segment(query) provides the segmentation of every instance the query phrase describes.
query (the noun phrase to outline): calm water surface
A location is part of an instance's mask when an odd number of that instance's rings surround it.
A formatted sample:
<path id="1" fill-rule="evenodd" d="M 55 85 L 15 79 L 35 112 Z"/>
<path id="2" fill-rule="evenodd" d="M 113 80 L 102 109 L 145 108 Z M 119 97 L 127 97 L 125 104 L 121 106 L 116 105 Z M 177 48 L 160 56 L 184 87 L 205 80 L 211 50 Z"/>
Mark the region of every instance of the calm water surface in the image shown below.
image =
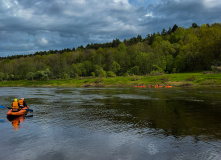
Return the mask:
<path id="1" fill-rule="evenodd" d="M 178 89 L 174 88 L 167 89 L 163 88 L 159 89 L 125 88 L 23 88 L 18 87 L 14 88 L 7 87 L 5 88 L 0 88 L 0 105 L 9 107 L 14 99 L 24 97 L 30 108 L 34 110 L 33 114 L 29 112 L 27 117 L 18 119 L 14 122 L 9 121 L 6 117 L 8 109 L 0 109 L 0 160 L 76 160 L 164 160 L 221 160 L 221 88 Z"/>

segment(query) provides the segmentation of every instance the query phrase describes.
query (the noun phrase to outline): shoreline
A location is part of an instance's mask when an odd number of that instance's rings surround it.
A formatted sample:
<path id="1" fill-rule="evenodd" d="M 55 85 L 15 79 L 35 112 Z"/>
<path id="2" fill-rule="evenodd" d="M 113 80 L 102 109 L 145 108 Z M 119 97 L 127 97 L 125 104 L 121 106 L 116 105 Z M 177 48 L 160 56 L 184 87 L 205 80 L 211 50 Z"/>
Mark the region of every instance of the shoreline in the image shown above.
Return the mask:
<path id="1" fill-rule="evenodd" d="M 0 81 L 0 87 L 133 87 L 137 85 L 143 85 L 147 86 L 150 85 L 154 85 L 152 86 L 159 84 L 163 86 L 168 85 L 172 85 L 175 87 L 221 87 L 221 73 L 204 74 L 202 73 L 178 73 L 174 74 L 168 74 L 153 76 L 148 75 L 146 76 L 129 76 L 107 77 L 83 77 L 66 79 L 48 80 L 24 80 L 4 81 Z"/>

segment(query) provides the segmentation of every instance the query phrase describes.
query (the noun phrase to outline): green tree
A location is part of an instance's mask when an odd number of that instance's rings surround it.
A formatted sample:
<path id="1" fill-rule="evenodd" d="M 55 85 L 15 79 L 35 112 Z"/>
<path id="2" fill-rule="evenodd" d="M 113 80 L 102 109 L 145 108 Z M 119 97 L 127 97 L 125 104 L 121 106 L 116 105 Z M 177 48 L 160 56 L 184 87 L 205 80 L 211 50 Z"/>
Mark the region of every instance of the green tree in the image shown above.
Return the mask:
<path id="1" fill-rule="evenodd" d="M 148 73 L 150 69 L 149 68 L 150 59 L 149 54 L 143 52 L 139 52 L 139 53 L 136 58 L 136 66 L 139 66 L 139 70 L 141 74 L 146 74 Z"/>
<path id="2" fill-rule="evenodd" d="M 0 81 L 4 80 L 4 78 L 5 74 L 1 72 L 0 73 Z"/>
<path id="3" fill-rule="evenodd" d="M 73 63 L 71 66 L 71 77 L 77 77 L 82 75 L 82 72 L 81 71 L 76 64 Z"/>
<path id="4" fill-rule="evenodd" d="M 115 74 L 121 69 L 119 64 L 115 61 L 114 60 L 111 66 L 111 72 L 112 70 Z"/>
<path id="5" fill-rule="evenodd" d="M 20 63 L 18 68 L 19 70 L 19 76 L 23 79 L 27 78 L 26 77 L 26 74 L 30 72 L 35 72 L 36 70 L 36 69 L 33 63 L 31 62 L 33 61 L 28 61 L 26 62 L 22 62 Z"/>
<path id="6" fill-rule="evenodd" d="M 174 60 L 172 55 L 166 55 L 166 72 L 167 70 L 170 74 L 172 72 L 173 68 Z"/>
<path id="7" fill-rule="evenodd" d="M 132 67 L 129 71 L 129 72 L 132 76 L 134 74 L 135 75 L 139 75 L 140 74 L 139 67 L 140 66 L 136 66 Z"/>
<path id="8" fill-rule="evenodd" d="M 114 72 L 110 71 L 108 71 L 107 74 L 108 77 L 116 77 L 116 74 Z"/>
<path id="9" fill-rule="evenodd" d="M 185 70 L 185 67 L 184 56 L 178 55 L 175 59 L 174 64 L 174 68 L 176 68 L 176 72 L 181 72 Z"/>
<path id="10" fill-rule="evenodd" d="M 167 33 L 166 29 L 164 27 L 161 33 L 162 36 L 165 36 Z"/>
<path id="11" fill-rule="evenodd" d="M 95 67 L 95 72 L 96 76 L 101 77 L 106 77 L 107 76 L 106 71 L 103 70 L 103 68 L 97 65 Z"/>
<path id="12" fill-rule="evenodd" d="M 36 75 L 32 72 L 28 72 L 26 75 L 26 79 L 31 80 L 33 80 L 35 76 Z"/>

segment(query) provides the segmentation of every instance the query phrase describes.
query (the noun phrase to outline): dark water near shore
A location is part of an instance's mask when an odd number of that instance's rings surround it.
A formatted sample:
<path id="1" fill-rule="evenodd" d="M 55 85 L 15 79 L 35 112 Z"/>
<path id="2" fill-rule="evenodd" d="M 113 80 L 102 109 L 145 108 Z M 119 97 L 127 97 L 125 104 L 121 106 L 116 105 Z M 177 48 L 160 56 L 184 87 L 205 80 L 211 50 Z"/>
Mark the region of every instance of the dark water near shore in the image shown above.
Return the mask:
<path id="1" fill-rule="evenodd" d="M 221 160 L 221 88 L 203 88 L 193 89 L 189 88 L 183 89 L 172 88 L 168 89 L 163 88 L 159 89 L 139 88 L 24 88 L 20 87 L 12 88 L 0 88 L 0 105 L 9 107 L 14 99 L 24 97 L 30 108 L 35 111 L 32 113 L 28 113 L 28 118 L 17 120 L 21 122 L 15 127 L 6 117 L 8 109 L 0 109 L 0 160 L 9 160 L 60 160 L 64 159 L 89 160 L 159 160 L 184 160 L 188 159 L 213 160 Z"/>

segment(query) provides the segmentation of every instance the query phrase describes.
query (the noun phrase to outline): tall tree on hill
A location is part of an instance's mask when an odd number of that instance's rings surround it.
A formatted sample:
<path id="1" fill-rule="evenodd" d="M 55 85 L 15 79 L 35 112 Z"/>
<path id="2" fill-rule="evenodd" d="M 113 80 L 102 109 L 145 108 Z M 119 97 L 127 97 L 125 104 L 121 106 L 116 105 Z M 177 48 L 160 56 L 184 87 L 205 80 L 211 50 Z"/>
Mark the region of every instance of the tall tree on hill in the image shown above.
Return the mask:
<path id="1" fill-rule="evenodd" d="M 165 36 L 167 33 L 166 29 L 164 27 L 161 33 L 162 36 Z"/>
<path id="2" fill-rule="evenodd" d="M 141 35 L 138 35 L 137 38 L 137 42 L 141 42 L 142 40 L 142 39 Z"/>
<path id="3" fill-rule="evenodd" d="M 175 24 L 172 29 L 172 33 L 174 33 L 178 28 L 179 27 Z"/>
<path id="4" fill-rule="evenodd" d="M 192 23 L 192 28 L 199 28 L 199 27 L 196 23 Z"/>
<path id="5" fill-rule="evenodd" d="M 172 32 L 172 30 L 170 26 L 169 29 L 168 28 L 167 34 L 171 34 Z"/>

